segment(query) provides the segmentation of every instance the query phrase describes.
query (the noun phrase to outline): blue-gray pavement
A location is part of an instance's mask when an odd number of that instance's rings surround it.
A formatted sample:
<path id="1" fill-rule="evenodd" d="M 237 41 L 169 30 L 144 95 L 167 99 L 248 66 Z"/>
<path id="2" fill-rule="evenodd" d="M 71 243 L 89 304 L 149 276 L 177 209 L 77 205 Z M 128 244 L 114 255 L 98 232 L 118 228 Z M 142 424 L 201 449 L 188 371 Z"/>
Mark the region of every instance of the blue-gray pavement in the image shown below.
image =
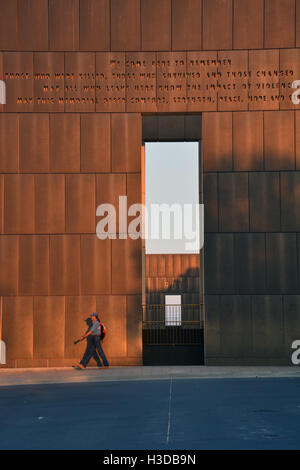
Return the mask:
<path id="1" fill-rule="evenodd" d="M 300 377 L 291 378 L 185 379 L 114 381 L 87 383 L 20 385 L 16 387 L 6 386 L 0 387 L 0 449 L 51 449 L 158 450 L 178 449 L 182 450 L 205 449 L 300 449 Z"/>

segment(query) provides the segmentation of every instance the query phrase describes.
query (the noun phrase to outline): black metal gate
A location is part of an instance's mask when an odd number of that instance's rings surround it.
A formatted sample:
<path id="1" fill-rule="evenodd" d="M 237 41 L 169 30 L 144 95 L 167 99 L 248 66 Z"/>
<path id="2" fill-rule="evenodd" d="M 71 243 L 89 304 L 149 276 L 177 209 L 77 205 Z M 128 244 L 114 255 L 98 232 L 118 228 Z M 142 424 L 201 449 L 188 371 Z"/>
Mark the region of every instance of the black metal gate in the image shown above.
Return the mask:
<path id="1" fill-rule="evenodd" d="M 143 359 L 144 365 L 200 365 L 204 364 L 204 351 L 203 322 L 201 314 L 201 306 L 197 304 L 167 305 L 143 305 Z"/>

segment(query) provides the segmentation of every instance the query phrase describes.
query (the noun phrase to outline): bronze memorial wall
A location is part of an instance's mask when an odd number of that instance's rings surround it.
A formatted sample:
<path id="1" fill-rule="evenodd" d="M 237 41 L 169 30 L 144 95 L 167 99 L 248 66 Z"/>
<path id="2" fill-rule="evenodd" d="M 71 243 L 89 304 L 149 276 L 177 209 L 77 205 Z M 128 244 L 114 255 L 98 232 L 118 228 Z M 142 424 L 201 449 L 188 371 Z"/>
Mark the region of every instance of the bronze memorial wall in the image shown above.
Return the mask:
<path id="1" fill-rule="evenodd" d="M 292 340 L 300 338 L 300 120 L 299 87 L 292 84 L 300 79 L 300 0 L 0 0 L 0 79 L 6 84 L 6 104 L 0 104 L 0 335 L 7 345 L 7 367 L 68 366 L 81 357 L 83 345 L 72 345 L 84 328 L 84 320 L 89 312 L 98 310 L 109 332 L 105 347 L 110 362 L 117 365 L 142 364 L 142 319 L 141 315 L 142 269 L 141 240 L 121 238 L 98 240 L 96 236 L 96 207 L 103 202 L 118 205 L 119 196 L 128 195 L 128 205 L 141 201 L 142 115 L 177 115 L 202 114 L 202 143 L 205 215 L 205 364 L 285 364 L 290 362 Z"/>

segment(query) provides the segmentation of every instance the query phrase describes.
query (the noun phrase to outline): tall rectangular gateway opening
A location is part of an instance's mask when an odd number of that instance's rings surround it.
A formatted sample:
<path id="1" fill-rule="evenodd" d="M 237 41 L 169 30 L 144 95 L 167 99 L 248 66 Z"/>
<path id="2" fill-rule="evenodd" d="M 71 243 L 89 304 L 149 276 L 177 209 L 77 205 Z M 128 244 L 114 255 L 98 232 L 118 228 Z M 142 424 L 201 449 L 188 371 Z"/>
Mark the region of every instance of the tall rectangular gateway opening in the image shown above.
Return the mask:
<path id="1" fill-rule="evenodd" d="M 143 117 L 142 176 L 142 200 L 145 206 L 144 216 L 143 259 L 143 292 L 142 299 L 143 321 L 143 365 L 198 365 L 204 363 L 204 306 L 203 249 L 201 245 L 201 206 L 203 197 L 202 184 L 201 131 L 201 115 L 156 115 Z"/>

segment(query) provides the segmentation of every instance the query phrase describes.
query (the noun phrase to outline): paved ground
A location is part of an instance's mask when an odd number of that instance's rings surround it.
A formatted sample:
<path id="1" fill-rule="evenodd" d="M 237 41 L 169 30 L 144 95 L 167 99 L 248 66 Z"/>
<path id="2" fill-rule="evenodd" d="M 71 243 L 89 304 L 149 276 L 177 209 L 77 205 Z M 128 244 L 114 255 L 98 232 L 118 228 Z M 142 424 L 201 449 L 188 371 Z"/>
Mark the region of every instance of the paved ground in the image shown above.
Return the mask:
<path id="1" fill-rule="evenodd" d="M 132 375 L 138 371 L 132 367 L 130 380 L 125 378 L 125 371 L 121 381 L 116 369 L 84 371 L 88 374 L 103 374 L 102 380 L 79 383 L 60 383 L 11 386 L 0 386 L 0 449 L 103 449 L 107 450 L 122 449 L 186 449 L 300 449 L 300 379 L 297 368 L 289 368 L 281 372 L 281 377 L 274 377 L 275 371 L 267 377 L 259 377 L 257 367 L 253 378 L 205 378 L 204 374 L 199 378 L 186 378 L 180 368 L 160 368 L 156 371 L 148 369 L 147 374 L 156 378 L 144 377 L 142 381 Z M 103 375 L 107 372 L 116 374 L 116 378 Z M 88 375 L 76 375 L 83 380 L 88 380 Z M 271 368 L 259 368 L 261 374 Z M 283 377 L 293 371 L 294 377 Z M 213 372 L 207 367 L 206 376 Z M 0 373 L 2 384 L 5 374 Z M 164 369 L 165 378 L 160 378 Z"/>
<path id="2" fill-rule="evenodd" d="M 247 367 L 243 366 L 227 367 L 223 366 L 219 367 L 207 366 L 143 366 L 139 367 L 112 367 L 103 370 L 92 367 L 82 371 L 76 371 L 71 368 L 46 368 L 41 369 L 37 368 L 25 369 L 0 369 L 0 386 L 34 384 L 100 382 L 104 381 L 139 380 L 146 380 L 175 379 L 184 378 L 188 379 L 193 378 L 229 378 L 284 377 L 300 377 L 300 367 L 296 366 L 284 367 Z"/>

